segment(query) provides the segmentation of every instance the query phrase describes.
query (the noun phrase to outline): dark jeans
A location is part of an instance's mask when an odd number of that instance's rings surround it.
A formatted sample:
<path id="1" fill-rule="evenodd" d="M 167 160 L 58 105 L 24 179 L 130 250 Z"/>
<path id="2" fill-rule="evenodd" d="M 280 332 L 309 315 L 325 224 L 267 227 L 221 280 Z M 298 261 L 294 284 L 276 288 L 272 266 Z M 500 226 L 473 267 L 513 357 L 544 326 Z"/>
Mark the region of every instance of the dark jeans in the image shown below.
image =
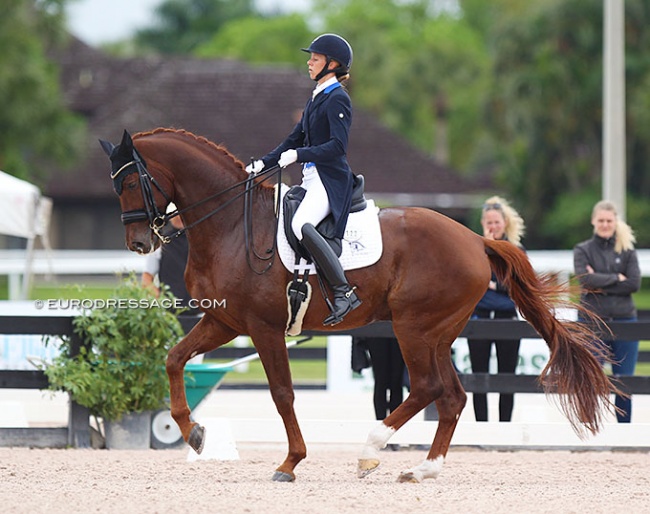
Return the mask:
<path id="1" fill-rule="evenodd" d="M 489 373 L 489 367 L 492 344 L 495 344 L 498 367 L 498 373 L 514 373 L 518 364 L 520 340 L 485 340 L 470 339 L 468 343 L 469 355 L 473 373 Z M 511 421 L 514 402 L 514 394 L 499 394 L 499 421 L 506 422 Z M 476 421 L 488 421 L 487 395 L 483 393 L 473 393 L 473 403 Z M 495 311 L 492 319 L 516 319 L 516 315 L 511 312 L 503 312 Z M 491 317 L 487 312 L 480 315 L 473 315 L 471 319 L 490 319 Z"/>
<path id="2" fill-rule="evenodd" d="M 608 348 L 614 361 L 611 365 L 613 376 L 630 376 L 634 375 L 636 364 L 638 359 L 639 341 L 633 341 L 611 340 L 609 341 L 602 341 L 603 345 Z M 620 423 L 630 423 L 632 408 L 631 395 L 627 398 L 616 394 L 615 399 L 615 406 L 623 412 L 616 412 L 617 421 Z M 612 321 L 620 321 L 633 322 L 637 321 L 637 317 L 630 317 L 626 318 L 603 318 L 605 322 Z"/>

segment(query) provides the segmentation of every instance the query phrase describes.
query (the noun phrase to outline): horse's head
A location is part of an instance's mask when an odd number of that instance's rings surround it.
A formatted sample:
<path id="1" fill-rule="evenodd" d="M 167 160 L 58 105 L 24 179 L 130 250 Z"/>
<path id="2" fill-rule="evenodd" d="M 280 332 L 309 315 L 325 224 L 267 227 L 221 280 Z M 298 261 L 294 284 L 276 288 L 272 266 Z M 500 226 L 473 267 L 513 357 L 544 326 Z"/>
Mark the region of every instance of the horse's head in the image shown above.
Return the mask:
<path id="1" fill-rule="evenodd" d="M 129 133 L 125 130 L 120 145 L 114 145 L 107 141 L 99 140 L 103 149 L 110 159 L 111 163 L 111 177 L 114 188 L 119 197 L 122 211 L 121 218 L 126 230 L 126 244 L 129 250 L 144 254 L 156 249 L 160 244 L 160 239 L 154 236 L 154 230 L 162 227 L 164 220 L 165 206 L 170 203 L 170 198 L 160 182 L 147 170 L 146 163 L 135 147 Z"/>

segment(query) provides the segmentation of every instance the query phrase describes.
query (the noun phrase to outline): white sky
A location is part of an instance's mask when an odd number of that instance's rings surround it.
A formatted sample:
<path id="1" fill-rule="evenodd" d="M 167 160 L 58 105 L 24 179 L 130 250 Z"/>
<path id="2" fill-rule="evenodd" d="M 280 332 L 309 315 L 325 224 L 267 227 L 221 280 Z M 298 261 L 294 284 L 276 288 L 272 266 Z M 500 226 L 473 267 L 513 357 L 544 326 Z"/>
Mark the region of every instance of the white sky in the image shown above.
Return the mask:
<path id="1" fill-rule="evenodd" d="M 117 41 L 126 38 L 132 34 L 135 30 L 151 24 L 151 17 L 156 6 L 160 4 L 162 0 L 76 0 L 69 3 L 67 7 L 68 27 L 71 32 L 88 44 L 92 45 Z M 307 9 L 310 0 L 256 0 L 260 9 L 281 9 L 287 11 L 303 11 Z"/>

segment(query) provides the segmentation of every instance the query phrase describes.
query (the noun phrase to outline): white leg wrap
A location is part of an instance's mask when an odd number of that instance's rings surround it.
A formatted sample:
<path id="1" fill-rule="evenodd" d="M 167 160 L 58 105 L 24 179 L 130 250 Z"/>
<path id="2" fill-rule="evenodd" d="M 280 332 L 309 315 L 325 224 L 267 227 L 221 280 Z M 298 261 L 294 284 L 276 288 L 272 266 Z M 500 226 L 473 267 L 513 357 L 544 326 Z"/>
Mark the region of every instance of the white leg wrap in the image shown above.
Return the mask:
<path id="1" fill-rule="evenodd" d="M 361 459 L 379 459 L 379 450 L 385 447 L 388 442 L 395 432 L 393 428 L 387 426 L 382 422 L 369 433 L 367 441 L 361 453 Z"/>

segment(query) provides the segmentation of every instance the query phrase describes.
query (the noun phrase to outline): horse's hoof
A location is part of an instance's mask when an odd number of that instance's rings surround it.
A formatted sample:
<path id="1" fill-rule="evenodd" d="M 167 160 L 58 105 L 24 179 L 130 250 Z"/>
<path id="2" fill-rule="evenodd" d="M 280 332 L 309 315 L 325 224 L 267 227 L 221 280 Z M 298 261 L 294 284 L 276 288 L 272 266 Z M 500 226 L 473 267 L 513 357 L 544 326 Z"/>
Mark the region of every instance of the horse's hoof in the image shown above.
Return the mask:
<path id="1" fill-rule="evenodd" d="M 398 477 L 397 482 L 400 483 L 420 483 L 421 481 L 413 472 L 409 471 L 407 472 L 402 472 Z"/>
<path id="2" fill-rule="evenodd" d="M 192 429 L 189 436 L 188 443 L 190 447 L 194 449 L 197 454 L 201 454 L 204 447 L 205 441 L 205 428 L 198 424 L 195 424 Z"/>
<path id="3" fill-rule="evenodd" d="M 295 475 L 279 471 L 276 470 L 272 478 L 273 482 L 291 482 L 295 481 Z"/>
<path id="4" fill-rule="evenodd" d="M 380 461 L 376 459 L 358 459 L 357 476 L 359 478 L 363 478 L 373 472 L 379 467 Z"/>

